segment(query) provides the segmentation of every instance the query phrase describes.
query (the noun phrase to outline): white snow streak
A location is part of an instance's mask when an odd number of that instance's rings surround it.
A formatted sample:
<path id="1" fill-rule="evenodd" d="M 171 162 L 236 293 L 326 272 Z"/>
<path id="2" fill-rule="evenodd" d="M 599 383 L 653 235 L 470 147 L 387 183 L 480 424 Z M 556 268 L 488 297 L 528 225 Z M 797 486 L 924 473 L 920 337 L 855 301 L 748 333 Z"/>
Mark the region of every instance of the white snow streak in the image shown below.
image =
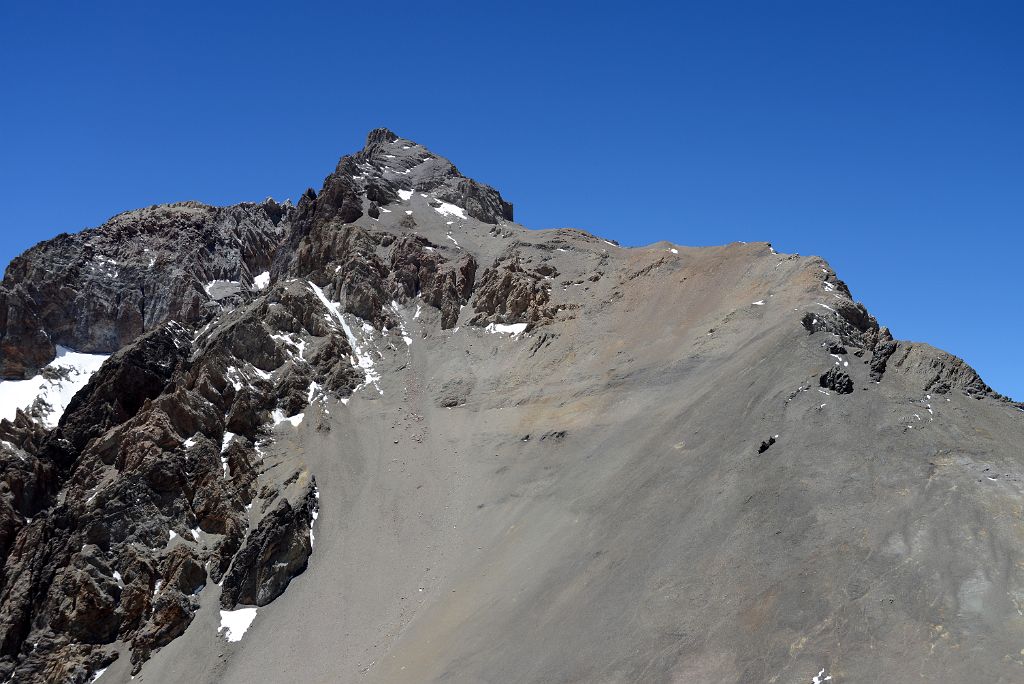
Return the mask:
<path id="1" fill-rule="evenodd" d="M 319 516 L 319 506 L 320 494 L 318 488 L 314 488 L 314 493 L 315 497 L 317 500 L 317 504 L 312 512 L 312 516 L 310 524 L 310 541 L 311 549 L 313 548 L 315 539 L 314 534 L 314 525 Z"/>
<path id="2" fill-rule="evenodd" d="M 321 302 L 341 325 L 352 349 L 356 356 L 356 360 L 353 366 L 359 367 L 364 371 L 366 379 L 363 384 L 372 384 L 382 396 L 383 392 L 379 384 L 380 374 L 376 370 L 371 356 L 358 342 L 351 328 L 346 321 L 340 309 L 340 305 L 327 299 L 321 288 L 311 282 L 307 281 L 315 295 L 319 298 Z"/>

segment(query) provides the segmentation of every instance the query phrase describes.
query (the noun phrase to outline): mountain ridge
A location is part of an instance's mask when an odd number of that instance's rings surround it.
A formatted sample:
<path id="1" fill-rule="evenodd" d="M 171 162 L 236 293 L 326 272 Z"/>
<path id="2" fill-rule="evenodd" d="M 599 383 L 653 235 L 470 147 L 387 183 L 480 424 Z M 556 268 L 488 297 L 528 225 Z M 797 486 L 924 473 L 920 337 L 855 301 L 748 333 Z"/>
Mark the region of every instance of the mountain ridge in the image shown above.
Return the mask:
<path id="1" fill-rule="evenodd" d="M 1002 659 L 1020 626 L 995 596 L 1023 583 L 1011 569 L 989 577 L 1019 531 L 989 510 L 1020 500 L 1013 435 L 1024 437 L 1018 406 L 996 393 L 962 360 L 923 344 L 894 340 L 819 257 L 777 254 L 767 242 L 692 249 L 664 242 L 628 249 L 576 229 L 528 230 L 512 223 L 512 206 L 494 189 L 466 178 L 448 161 L 386 129 L 374 129 L 362 151 L 342 157 L 319 191 L 307 190 L 294 207 L 271 200 L 217 208 L 190 201 L 120 213 L 97 229 L 44 242 L 11 263 L 0 286 L 0 391 L 37 373 L 49 383 L 58 345 L 109 357 L 49 429 L 38 406 L 0 422 L 0 456 L 5 468 L 0 544 L 5 566 L 0 595 L 0 675 L 27 681 L 103 678 L 242 682 L 306 662 L 306 677 L 318 681 L 530 680 L 807 681 L 824 664 L 835 681 L 904 673 L 897 652 L 871 653 L 879 634 L 901 634 L 914 646 L 960 642 L 982 654 L 958 664 L 954 648 L 921 665 L 932 677 L 973 667 L 1012 678 L 1024 664 Z M 905 488 L 912 508 L 959 507 L 999 540 L 986 549 L 953 521 L 927 517 L 925 537 L 968 539 L 944 561 L 936 546 L 912 537 L 906 511 L 877 506 Z M 873 587 L 909 587 L 924 586 L 892 612 L 854 618 L 850 608 Z M 305 650 L 336 629 L 348 630 L 349 640 L 319 667 Z M 1000 492 L 946 500 L 929 485 L 935 477 L 964 488 L 993 483 Z M 778 546 L 800 558 L 825 557 L 849 579 L 844 591 Z M 838 531 L 857 517 L 872 521 L 855 544 Z M 319 588 L 345 600 L 323 598 L 323 619 L 306 616 Z M 849 504 L 829 501 L 828 493 L 849 487 L 857 494 Z M 266 618 L 302 636 L 306 645 L 263 625 Z M 718 623 L 693 606 L 711 601 L 722 611 Z M 851 637 L 832 639 L 822 625 L 841 622 Z M 807 578 L 804 597 L 784 579 L 796 572 Z M 621 635 L 615 619 L 631 614 L 633 632 Z M 763 571 L 741 561 L 752 553 L 766 561 Z M 702 642 L 701 632 L 719 633 L 722 647 Z M 863 463 L 885 475 L 865 480 Z M 523 605 L 501 589 L 515 585 Z M 358 593 L 378 586 L 380 600 Z"/>

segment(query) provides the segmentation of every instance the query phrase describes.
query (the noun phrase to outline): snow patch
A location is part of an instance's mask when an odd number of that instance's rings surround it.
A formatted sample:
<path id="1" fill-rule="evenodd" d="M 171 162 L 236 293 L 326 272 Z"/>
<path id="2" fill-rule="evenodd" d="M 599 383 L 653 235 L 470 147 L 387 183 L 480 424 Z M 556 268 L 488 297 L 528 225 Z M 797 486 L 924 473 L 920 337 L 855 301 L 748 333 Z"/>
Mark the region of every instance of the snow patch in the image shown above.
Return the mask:
<path id="1" fill-rule="evenodd" d="M 411 198 L 414 193 L 414 190 L 398 190 L 398 195 L 402 201 L 407 201 Z"/>
<path id="2" fill-rule="evenodd" d="M 220 610 L 220 617 L 221 622 L 218 630 L 218 634 L 224 633 L 225 638 L 230 642 L 236 642 L 240 641 L 253 622 L 257 614 L 257 608 L 243 608 L 230 611 Z"/>
<path id="3" fill-rule="evenodd" d="M 207 295 L 212 297 L 213 296 L 211 292 L 212 288 L 219 285 L 238 285 L 238 281 L 224 280 L 218 280 L 216 279 L 209 282 L 204 285 L 204 289 Z"/>
<path id="4" fill-rule="evenodd" d="M 102 365 L 109 356 L 74 352 L 58 345 L 56 358 L 45 367 L 46 374 L 56 379 L 47 379 L 42 373 L 28 380 L 10 380 L 0 382 L 0 419 L 14 420 L 18 408 L 27 411 L 38 399 L 44 402 L 47 406 L 42 415 L 44 425 L 48 428 L 56 427 L 67 406 L 78 391 L 85 387 L 89 379 Z"/>
<path id="5" fill-rule="evenodd" d="M 757 306 L 762 306 L 765 304 L 764 300 L 759 300 L 754 302 L 753 301 L 752 305 Z"/>
<path id="6" fill-rule="evenodd" d="M 440 206 L 435 208 L 438 213 L 444 216 L 455 216 L 461 219 L 467 219 L 466 211 L 463 208 L 453 204 L 445 202 L 442 202 Z"/>

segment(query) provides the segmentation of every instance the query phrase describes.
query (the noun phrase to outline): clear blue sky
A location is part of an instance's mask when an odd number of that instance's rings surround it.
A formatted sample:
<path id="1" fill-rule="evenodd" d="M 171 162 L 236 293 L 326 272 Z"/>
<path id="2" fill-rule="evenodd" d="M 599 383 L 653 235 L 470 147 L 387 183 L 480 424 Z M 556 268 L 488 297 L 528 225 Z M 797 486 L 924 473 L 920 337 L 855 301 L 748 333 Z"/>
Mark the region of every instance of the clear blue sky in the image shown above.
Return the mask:
<path id="1" fill-rule="evenodd" d="M 498 187 L 516 206 L 517 219 L 531 227 L 578 226 L 634 246 L 662 239 L 696 245 L 768 239 L 781 251 L 823 255 L 870 310 L 900 338 L 927 341 L 966 358 L 995 389 L 1024 400 L 1022 269 L 1024 220 L 1024 2 L 747 1 L 593 3 L 295 2 L 205 2 L 2 3 L 0 10 L 0 200 L 0 265 L 41 238 L 100 224 L 113 213 L 143 205 L 188 199 L 217 203 L 292 197 L 321 182 L 341 154 L 360 148 L 367 129 L 385 125 L 451 158 L 463 172 Z"/>

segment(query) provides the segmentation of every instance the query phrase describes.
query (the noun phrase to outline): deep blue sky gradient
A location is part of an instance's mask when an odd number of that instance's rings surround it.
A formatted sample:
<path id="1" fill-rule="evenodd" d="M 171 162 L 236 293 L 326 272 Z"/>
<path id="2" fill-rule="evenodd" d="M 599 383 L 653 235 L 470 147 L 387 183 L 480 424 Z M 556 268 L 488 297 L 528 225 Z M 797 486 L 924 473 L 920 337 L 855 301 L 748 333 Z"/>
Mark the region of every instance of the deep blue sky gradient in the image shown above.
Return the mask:
<path id="1" fill-rule="evenodd" d="M 3 3 L 0 7 L 0 201 L 0 266 L 41 238 L 96 225 L 123 209 L 191 198 L 217 204 L 297 196 L 308 186 L 318 187 L 339 156 L 359 148 L 368 129 L 384 125 L 452 159 L 464 173 L 499 188 L 516 206 L 517 219 L 531 228 L 576 226 L 633 246 L 664 239 L 691 246 L 768 239 L 779 251 L 823 255 L 874 314 L 900 338 L 926 341 L 964 357 L 999 391 L 1024 400 L 1022 269 L 1024 246 L 1024 2 L 718 1 L 701 2 L 333 3 L 135 2 Z"/>

